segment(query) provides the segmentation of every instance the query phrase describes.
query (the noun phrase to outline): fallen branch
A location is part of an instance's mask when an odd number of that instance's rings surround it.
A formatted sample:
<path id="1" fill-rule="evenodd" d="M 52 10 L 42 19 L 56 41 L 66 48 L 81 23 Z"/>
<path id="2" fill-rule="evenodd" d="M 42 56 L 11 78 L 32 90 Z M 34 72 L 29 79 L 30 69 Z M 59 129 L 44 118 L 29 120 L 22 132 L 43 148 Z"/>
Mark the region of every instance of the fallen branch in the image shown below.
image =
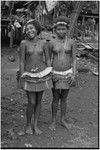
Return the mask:
<path id="1" fill-rule="evenodd" d="M 88 53 L 88 57 L 94 59 L 96 61 L 100 60 L 99 59 L 99 58 L 92 55 L 93 54 Z"/>

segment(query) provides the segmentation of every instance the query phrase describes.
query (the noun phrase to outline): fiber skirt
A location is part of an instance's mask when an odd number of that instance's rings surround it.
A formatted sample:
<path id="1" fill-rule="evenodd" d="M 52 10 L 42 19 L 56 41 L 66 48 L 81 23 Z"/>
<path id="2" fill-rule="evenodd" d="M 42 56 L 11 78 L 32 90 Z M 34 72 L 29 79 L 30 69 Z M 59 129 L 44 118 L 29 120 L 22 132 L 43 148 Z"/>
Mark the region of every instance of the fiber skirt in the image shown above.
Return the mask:
<path id="1" fill-rule="evenodd" d="M 53 86 L 51 77 L 46 78 L 46 76 L 44 80 L 43 78 L 39 80 L 34 80 L 20 79 L 19 82 L 19 88 L 21 88 L 26 91 L 35 92 L 43 91 L 47 89 L 51 89 Z"/>
<path id="2" fill-rule="evenodd" d="M 58 72 L 54 71 L 52 76 L 53 84 L 53 88 L 56 89 L 69 89 L 71 87 L 71 83 L 68 82 L 72 80 L 71 79 L 72 69 L 70 69 L 65 72 L 60 72 L 56 71 Z"/>
<path id="3" fill-rule="evenodd" d="M 51 77 L 51 73 L 52 67 L 47 67 L 46 69 L 40 72 L 36 73 L 34 73 L 24 72 L 22 76 L 20 76 L 20 71 L 17 72 L 17 87 L 20 88 L 21 88 L 26 91 L 37 92 L 35 91 L 39 92 L 37 91 L 43 91 L 47 89 L 51 89 L 53 86 Z"/>

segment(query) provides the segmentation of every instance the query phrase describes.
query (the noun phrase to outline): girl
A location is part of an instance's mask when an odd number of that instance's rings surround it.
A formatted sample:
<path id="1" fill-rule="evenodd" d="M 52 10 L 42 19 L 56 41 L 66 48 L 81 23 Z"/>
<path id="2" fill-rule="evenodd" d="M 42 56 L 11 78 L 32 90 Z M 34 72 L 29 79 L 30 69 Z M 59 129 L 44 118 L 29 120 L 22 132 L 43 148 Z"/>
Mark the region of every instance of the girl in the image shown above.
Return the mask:
<path id="1" fill-rule="evenodd" d="M 58 107 L 59 100 L 61 99 L 60 110 L 61 108 L 61 124 L 67 128 L 68 126 L 68 125 L 65 120 L 66 108 L 66 101 L 69 91 L 71 84 L 74 80 L 76 72 L 76 46 L 75 42 L 71 39 L 67 37 L 69 21 L 69 19 L 65 17 L 61 16 L 57 18 L 54 23 L 54 30 L 56 34 L 56 36 L 55 40 L 51 41 L 49 44 L 50 54 L 52 57 L 52 63 L 51 63 L 53 67 L 53 88 L 52 90 L 53 94 L 52 111 L 52 123 L 50 127 L 51 130 L 55 130 L 56 120 L 57 111 Z"/>
<path id="2" fill-rule="evenodd" d="M 46 47 L 45 41 L 40 41 L 39 37 L 37 36 L 39 35 L 41 31 L 41 27 L 38 21 L 34 20 L 31 20 L 27 22 L 25 26 L 25 31 L 26 39 L 21 42 L 20 49 L 20 65 L 21 77 L 20 81 L 21 83 L 21 87 L 26 91 L 28 99 L 28 102 L 26 114 L 27 122 L 24 132 L 23 131 L 19 134 L 24 134 L 25 132 L 29 134 L 32 134 L 31 120 L 33 112 L 34 112 L 34 119 L 33 128 L 36 134 L 40 134 L 43 132 L 38 128 L 37 123 L 39 117 L 41 105 L 41 101 L 44 90 L 52 88 L 52 81 L 50 77 L 50 72 L 52 68 L 50 66 L 50 61 L 49 57 L 48 50 Z M 42 56 L 45 56 L 45 60 L 43 59 L 44 57 Z M 50 68 L 47 68 L 48 67 Z"/>

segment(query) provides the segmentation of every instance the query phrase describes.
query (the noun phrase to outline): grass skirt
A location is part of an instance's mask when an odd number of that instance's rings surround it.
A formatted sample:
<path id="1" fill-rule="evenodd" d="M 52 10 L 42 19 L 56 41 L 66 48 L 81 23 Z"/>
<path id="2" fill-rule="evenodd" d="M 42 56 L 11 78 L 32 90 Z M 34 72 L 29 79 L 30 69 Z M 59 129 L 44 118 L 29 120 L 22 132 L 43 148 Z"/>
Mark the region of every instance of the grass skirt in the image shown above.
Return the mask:
<path id="1" fill-rule="evenodd" d="M 53 78 L 52 76 L 53 84 L 53 88 L 58 89 L 68 89 L 72 86 L 71 85 L 69 82 L 70 79 L 71 81 L 71 76 L 68 75 L 69 73 L 66 73 L 66 75 L 64 75 L 53 73 Z M 71 74 L 72 72 L 71 68 L 69 71 L 68 69 L 69 72 L 70 72 L 71 69 Z M 64 73 L 60 71 L 59 73 Z"/>
<path id="2" fill-rule="evenodd" d="M 24 79 L 20 78 L 18 82 L 18 88 L 20 88 L 26 91 L 35 92 L 43 91 L 47 89 L 51 89 L 53 87 L 52 80 L 50 75 L 48 75 L 40 79 L 35 78 L 37 79 L 33 78 L 35 79 Z"/>

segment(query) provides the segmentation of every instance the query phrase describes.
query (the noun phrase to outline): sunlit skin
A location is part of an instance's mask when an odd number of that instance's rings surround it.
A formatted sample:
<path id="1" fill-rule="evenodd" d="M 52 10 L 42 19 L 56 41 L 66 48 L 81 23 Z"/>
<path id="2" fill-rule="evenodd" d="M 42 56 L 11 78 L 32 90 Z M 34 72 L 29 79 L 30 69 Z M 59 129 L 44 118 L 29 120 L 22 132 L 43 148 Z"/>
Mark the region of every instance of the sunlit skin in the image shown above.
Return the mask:
<path id="1" fill-rule="evenodd" d="M 63 39 L 65 39 L 67 33 L 67 29 L 66 26 L 62 25 L 60 25 L 56 27 L 56 33 L 58 37 L 58 38 L 62 40 Z"/>
<path id="2" fill-rule="evenodd" d="M 64 25 L 59 25 L 55 28 L 55 32 L 57 36 L 57 38 L 53 41 L 51 41 L 50 46 L 49 44 L 52 60 L 52 65 L 54 70 L 59 71 L 65 71 L 71 68 L 73 68 L 73 75 L 71 79 L 70 78 L 69 83 L 73 82 L 74 80 L 75 75 L 76 71 L 76 63 L 75 65 L 76 58 L 75 56 L 76 52 L 76 48 L 75 44 L 72 39 L 68 38 L 67 36 L 68 30 L 66 26 Z M 50 125 L 50 129 L 53 130 L 57 129 L 56 128 L 56 118 L 58 107 L 59 100 L 61 99 L 60 110 L 61 108 L 61 123 L 64 127 L 68 128 L 69 126 L 65 120 L 66 108 L 66 102 L 69 91 L 69 89 L 57 89 L 53 88 L 52 90 L 53 94 L 52 111 L 52 124 Z"/>
<path id="3" fill-rule="evenodd" d="M 32 24 L 28 24 L 26 28 L 26 32 L 27 38 L 28 36 L 31 40 L 35 38 L 34 37 L 37 35 L 37 31 L 34 25 Z"/>
<path id="4" fill-rule="evenodd" d="M 37 36 L 37 31 L 33 24 L 28 24 L 26 27 L 26 39 L 21 42 L 20 49 L 20 64 L 21 76 L 25 71 L 30 72 L 36 69 L 37 72 L 43 71 L 47 66 L 50 66 L 50 62 L 49 55 L 46 50 L 45 52 L 44 42 L 39 40 Z M 33 133 L 31 126 L 31 119 L 34 112 L 34 125 L 33 129 L 36 134 L 37 135 L 42 133 L 42 131 L 38 128 L 37 124 L 40 112 L 41 106 L 41 101 L 43 93 L 43 91 L 37 92 L 31 92 L 27 91 L 28 103 L 26 113 L 27 123 L 25 127 L 25 129 L 22 133 L 22 134 L 26 133 L 30 134 L 34 134 Z M 45 63 L 43 60 L 43 53 L 45 57 Z"/>
<path id="5" fill-rule="evenodd" d="M 71 44 L 70 39 L 67 43 L 66 48 L 64 48 L 64 46 L 66 38 L 67 32 L 68 32 L 66 26 L 62 25 L 60 25 L 56 27 L 56 31 L 55 31 L 57 35 L 58 39 L 53 42 L 53 47 L 52 51 L 53 55 L 53 63 L 52 61 L 53 65 L 52 63 L 54 69 L 58 71 L 65 71 L 71 68 Z"/>
<path id="6" fill-rule="evenodd" d="M 39 68 L 36 70 L 39 72 L 46 68 L 46 65 L 44 61 L 43 63 L 43 48 L 42 50 L 43 46 L 43 42 L 39 41 L 41 40 L 36 40 L 38 39 L 37 34 L 37 32 L 35 28 L 32 24 L 28 24 L 26 28 L 26 36 L 27 34 L 26 38 L 26 42 L 25 40 L 26 46 L 26 51 L 25 62 L 26 60 L 25 67 L 24 65 L 26 71 L 31 72 L 31 69 Z M 36 46 L 33 44 L 36 43 Z"/>

